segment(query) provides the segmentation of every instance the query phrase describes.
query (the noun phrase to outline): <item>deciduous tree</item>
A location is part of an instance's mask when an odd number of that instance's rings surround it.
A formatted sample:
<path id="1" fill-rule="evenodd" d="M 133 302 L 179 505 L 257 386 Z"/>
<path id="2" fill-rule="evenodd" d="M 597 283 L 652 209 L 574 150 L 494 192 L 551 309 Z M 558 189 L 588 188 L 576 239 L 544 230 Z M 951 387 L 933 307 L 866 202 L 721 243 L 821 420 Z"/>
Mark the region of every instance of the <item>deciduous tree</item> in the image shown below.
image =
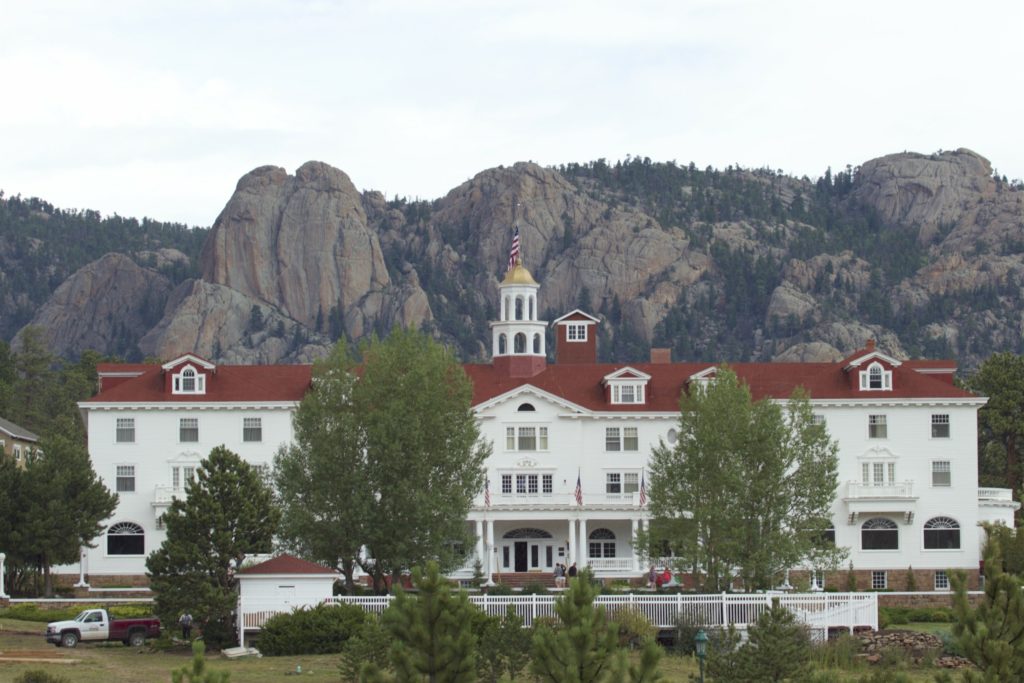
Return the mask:
<path id="1" fill-rule="evenodd" d="M 234 641 L 230 615 L 236 604 L 234 569 L 240 567 L 246 555 L 270 552 L 280 513 L 273 504 L 272 494 L 255 469 L 225 447 L 216 447 L 200 464 L 195 479 L 186 484 L 186 498 L 174 500 L 164 516 L 167 533 L 164 543 L 147 558 L 147 568 L 161 618 L 174 621 L 182 611 L 190 611 L 202 625 L 204 638 L 209 645 L 218 646 Z"/>
<path id="2" fill-rule="evenodd" d="M 681 399 L 678 442 L 671 448 L 663 443 L 653 451 L 650 463 L 650 509 L 658 529 L 663 530 L 680 563 L 677 569 L 703 571 L 705 587 L 716 591 L 728 589 L 737 574 L 749 590 L 774 587 L 785 569 L 805 563 L 818 567 L 833 567 L 844 555 L 824 538 L 837 485 L 837 449 L 822 425 L 815 424 L 808 398 L 798 390 L 784 406 L 769 399 L 753 401 L 748 387 L 729 369 L 723 366 L 705 387 L 695 387 Z"/>

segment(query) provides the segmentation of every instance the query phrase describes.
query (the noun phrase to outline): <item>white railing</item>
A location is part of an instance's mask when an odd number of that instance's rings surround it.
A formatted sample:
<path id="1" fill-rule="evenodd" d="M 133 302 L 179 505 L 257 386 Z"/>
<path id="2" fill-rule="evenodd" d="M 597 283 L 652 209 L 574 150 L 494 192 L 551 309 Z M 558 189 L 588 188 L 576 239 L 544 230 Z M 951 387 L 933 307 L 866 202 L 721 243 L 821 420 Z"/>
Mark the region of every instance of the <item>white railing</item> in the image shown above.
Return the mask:
<path id="1" fill-rule="evenodd" d="M 877 593 L 756 594 L 728 594 L 661 595 L 628 594 L 597 596 L 595 605 L 602 605 L 611 613 L 624 608 L 638 609 L 657 627 L 670 628 L 680 621 L 712 627 L 732 626 L 744 630 L 770 607 L 775 598 L 813 630 L 823 632 L 830 628 L 844 628 L 867 627 L 878 629 Z M 531 626 L 537 617 L 554 616 L 555 595 L 492 596 L 472 595 L 468 600 L 490 615 L 503 615 L 509 605 L 513 605 L 525 626 Z M 393 596 L 335 596 L 324 600 L 325 604 L 352 604 L 361 606 L 365 611 L 381 614 L 391 602 Z"/>
<path id="2" fill-rule="evenodd" d="M 889 499 L 898 498 L 913 498 L 913 481 L 895 482 L 878 485 L 851 480 L 848 484 L 847 498 L 853 499 L 864 498 L 885 498 Z"/>
<path id="3" fill-rule="evenodd" d="M 180 487 L 176 488 L 169 485 L 158 485 L 154 487 L 153 505 L 169 505 L 174 498 L 185 498 L 184 488 Z"/>
<path id="4" fill-rule="evenodd" d="M 634 572 L 638 571 L 635 561 L 632 557 L 627 557 L 623 558 L 588 558 L 587 563 L 589 567 L 596 571 L 619 571 Z"/>
<path id="5" fill-rule="evenodd" d="M 1004 488 L 978 488 L 978 497 L 979 499 L 1012 501 L 1012 490 Z"/>

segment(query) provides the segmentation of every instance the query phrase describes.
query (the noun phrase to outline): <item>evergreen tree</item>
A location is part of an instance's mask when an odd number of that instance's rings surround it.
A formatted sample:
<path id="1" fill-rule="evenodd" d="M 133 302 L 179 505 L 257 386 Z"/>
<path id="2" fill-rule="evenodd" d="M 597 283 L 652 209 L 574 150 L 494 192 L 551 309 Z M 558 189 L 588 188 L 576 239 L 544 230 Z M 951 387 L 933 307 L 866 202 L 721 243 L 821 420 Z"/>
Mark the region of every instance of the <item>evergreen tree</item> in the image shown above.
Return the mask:
<path id="1" fill-rule="evenodd" d="M 1024 436 L 1024 357 L 1011 353 L 997 353 L 986 360 L 974 375 L 966 379 L 965 386 L 970 390 L 990 398 L 979 412 L 978 448 L 979 458 L 979 475 L 985 484 L 1003 486 L 1019 492 L 1024 482 L 1024 473 L 1021 465 L 1020 444 Z"/>
<path id="2" fill-rule="evenodd" d="M 234 641 L 231 616 L 236 604 L 234 571 L 249 554 L 270 552 L 280 513 L 273 504 L 271 491 L 261 479 L 257 471 L 228 449 L 221 446 L 216 448 L 200 463 L 195 480 L 186 483 L 186 499 L 174 499 L 164 517 L 167 531 L 165 542 L 146 559 L 152 589 L 156 594 L 156 609 L 161 618 L 173 623 L 184 610 L 192 613 L 202 625 L 203 635 L 208 644 L 217 647 Z"/>
<path id="3" fill-rule="evenodd" d="M 413 570 L 413 582 L 418 594 L 412 596 L 399 588 L 395 601 L 383 614 L 384 626 L 392 638 L 391 663 L 396 683 L 417 683 L 424 680 L 433 683 L 471 683 L 476 680 L 476 641 L 473 631 L 476 609 L 469 601 L 464 591 L 454 593 L 435 562 L 429 562 L 425 573 L 418 568 Z M 389 680 L 373 665 L 365 668 L 364 678 L 371 681 Z"/>
<path id="4" fill-rule="evenodd" d="M 984 554 L 985 587 L 983 600 L 976 608 L 971 606 L 967 595 L 966 578 L 963 572 L 954 572 L 951 579 L 955 593 L 953 601 L 955 618 L 953 633 L 966 657 L 977 666 L 978 671 L 964 669 L 962 673 L 964 683 L 995 683 L 1024 680 L 1024 587 L 1020 578 L 1004 571 L 997 543 L 987 543 Z"/>
<path id="5" fill-rule="evenodd" d="M 78 561 L 81 547 L 89 545 L 104 529 L 102 522 L 112 514 L 119 498 L 104 486 L 93 469 L 86 448 L 69 426 L 70 434 L 54 431 L 40 444 L 43 454 L 28 458 L 22 476 L 2 477 L 15 485 L 17 490 L 0 492 L 9 495 L 12 506 L 14 532 L 12 554 L 31 564 L 42 572 L 44 580 L 44 597 L 52 597 L 53 588 L 50 570 L 53 565 L 68 564 Z"/>
<path id="6" fill-rule="evenodd" d="M 772 682 L 777 683 L 787 680 L 801 680 L 809 673 L 811 656 L 811 644 L 807 627 L 798 621 L 792 612 L 776 604 L 760 615 L 756 623 L 750 626 L 748 642 L 741 647 L 738 653 L 739 660 L 737 681 L 748 681 L 752 683 Z"/>
<path id="7" fill-rule="evenodd" d="M 541 625 L 535 632 L 530 670 L 540 681 L 552 683 L 593 683 L 615 680 L 615 674 L 622 671 L 622 663 L 615 660 L 625 654 L 618 649 L 618 625 L 607 617 L 604 607 L 592 604 L 596 593 L 589 571 L 584 570 L 577 578 L 570 580 L 568 590 L 555 601 L 555 610 L 560 622 L 556 627 Z"/>
<path id="8" fill-rule="evenodd" d="M 193 658 L 189 665 L 185 665 L 171 673 L 172 683 L 228 683 L 230 676 L 230 672 L 220 671 L 214 671 L 207 668 L 205 657 L 205 643 L 201 640 L 194 640 L 192 646 Z"/>

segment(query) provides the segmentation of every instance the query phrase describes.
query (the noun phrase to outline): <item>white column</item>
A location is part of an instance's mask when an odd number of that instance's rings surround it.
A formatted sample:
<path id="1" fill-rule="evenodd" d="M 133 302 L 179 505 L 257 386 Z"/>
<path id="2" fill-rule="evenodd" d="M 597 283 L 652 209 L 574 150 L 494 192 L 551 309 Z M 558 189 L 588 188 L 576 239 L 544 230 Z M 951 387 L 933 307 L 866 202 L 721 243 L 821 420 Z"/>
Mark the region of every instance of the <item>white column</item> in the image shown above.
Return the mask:
<path id="1" fill-rule="evenodd" d="M 482 571 L 486 572 L 487 565 L 485 553 L 485 546 L 483 534 L 484 529 L 482 520 L 477 519 L 475 522 L 475 528 L 477 540 L 476 547 L 476 556 L 480 563 Z"/>
<path id="2" fill-rule="evenodd" d="M 638 552 L 637 535 L 641 527 L 641 520 L 638 518 L 632 518 L 632 551 L 634 563 L 634 571 L 638 572 L 641 571 L 640 557 Z"/>
<path id="3" fill-rule="evenodd" d="M 576 520 L 570 518 L 568 521 L 569 527 L 569 545 L 567 557 L 566 559 L 568 564 L 572 564 L 576 559 L 576 551 L 577 547 L 576 538 Z"/>
<path id="4" fill-rule="evenodd" d="M 5 567 L 6 553 L 0 553 L 0 598 L 6 598 L 10 597 L 5 593 L 5 585 L 4 581 L 5 573 Z"/>
<path id="5" fill-rule="evenodd" d="M 579 569 L 582 569 L 586 567 L 588 563 L 587 519 L 585 517 L 580 519 L 579 523 L 580 527 L 579 534 L 579 551 L 577 560 Z"/>
<path id="6" fill-rule="evenodd" d="M 74 584 L 74 587 L 84 588 L 88 588 L 89 586 L 85 579 L 87 556 L 87 551 L 83 548 L 80 552 L 80 577 L 78 583 Z"/>
<path id="7" fill-rule="evenodd" d="M 495 561 L 496 549 L 497 548 L 494 537 L 494 520 L 487 520 L 487 542 L 485 545 L 487 576 L 486 585 L 493 585 L 493 578 Z"/>

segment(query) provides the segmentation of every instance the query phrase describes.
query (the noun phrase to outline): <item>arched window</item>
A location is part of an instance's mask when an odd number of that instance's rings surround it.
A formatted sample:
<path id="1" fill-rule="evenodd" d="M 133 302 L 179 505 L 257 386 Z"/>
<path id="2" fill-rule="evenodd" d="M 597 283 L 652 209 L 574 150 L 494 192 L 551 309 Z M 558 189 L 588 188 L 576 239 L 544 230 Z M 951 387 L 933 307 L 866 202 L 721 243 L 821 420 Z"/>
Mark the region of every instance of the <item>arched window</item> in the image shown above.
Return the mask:
<path id="1" fill-rule="evenodd" d="M 924 548 L 931 550 L 943 550 L 960 549 L 960 524 L 952 518 L 939 516 L 928 520 L 924 525 Z"/>
<path id="2" fill-rule="evenodd" d="M 517 409 L 518 412 L 534 412 L 535 408 L 532 404 L 528 403 L 524 403 L 519 405 Z"/>
<path id="3" fill-rule="evenodd" d="M 876 364 L 869 367 L 869 388 L 874 389 L 882 389 L 882 368 Z"/>
<path id="4" fill-rule="evenodd" d="M 529 306 L 529 320 L 536 320 L 535 305 L 535 300 L 533 296 L 530 296 L 528 300 Z"/>
<path id="5" fill-rule="evenodd" d="M 184 392 L 191 393 L 195 391 L 196 377 L 195 369 L 189 367 L 182 370 L 182 391 Z"/>
<path id="6" fill-rule="evenodd" d="M 612 558 L 616 557 L 616 546 L 614 533 L 608 529 L 604 528 L 599 528 L 590 533 L 588 547 L 589 557 L 594 558 Z"/>
<path id="7" fill-rule="evenodd" d="M 524 320 L 524 301 L 522 296 L 517 296 L 515 299 L 515 320 Z"/>
<path id="8" fill-rule="evenodd" d="M 533 354 L 541 354 L 541 335 L 538 333 L 533 336 Z"/>
<path id="9" fill-rule="evenodd" d="M 549 539 L 553 536 L 548 532 L 544 530 L 536 528 L 518 528 L 505 533 L 503 536 L 504 539 Z"/>
<path id="10" fill-rule="evenodd" d="M 862 550 L 899 550 L 899 532 L 896 523 L 886 518 L 873 518 L 864 522 L 862 526 Z"/>
<path id="11" fill-rule="evenodd" d="M 505 334 L 500 334 L 498 338 L 498 351 L 499 355 L 507 354 L 507 338 Z"/>
<path id="12" fill-rule="evenodd" d="M 864 371 L 860 372 L 860 390 L 892 390 L 892 370 L 885 370 L 881 364 L 874 362 Z"/>
<path id="13" fill-rule="evenodd" d="M 513 352 L 517 354 L 521 354 L 526 352 L 527 339 L 525 334 L 520 332 L 514 336 L 514 347 Z"/>
<path id="14" fill-rule="evenodd" d="M 145 538 L 143 528 L 135 523 L 127 522 L 120 522 L 112 525 L 107 531 L 107 555 L 145 555 Z"/>
<path id="15" fill-rule="evenodd" d="M 502 317 L 501 315 L 502 320 L 509 320 L 512 312 L 511 307 L 511 297 L 507 296 L 503 297 Z"/>

